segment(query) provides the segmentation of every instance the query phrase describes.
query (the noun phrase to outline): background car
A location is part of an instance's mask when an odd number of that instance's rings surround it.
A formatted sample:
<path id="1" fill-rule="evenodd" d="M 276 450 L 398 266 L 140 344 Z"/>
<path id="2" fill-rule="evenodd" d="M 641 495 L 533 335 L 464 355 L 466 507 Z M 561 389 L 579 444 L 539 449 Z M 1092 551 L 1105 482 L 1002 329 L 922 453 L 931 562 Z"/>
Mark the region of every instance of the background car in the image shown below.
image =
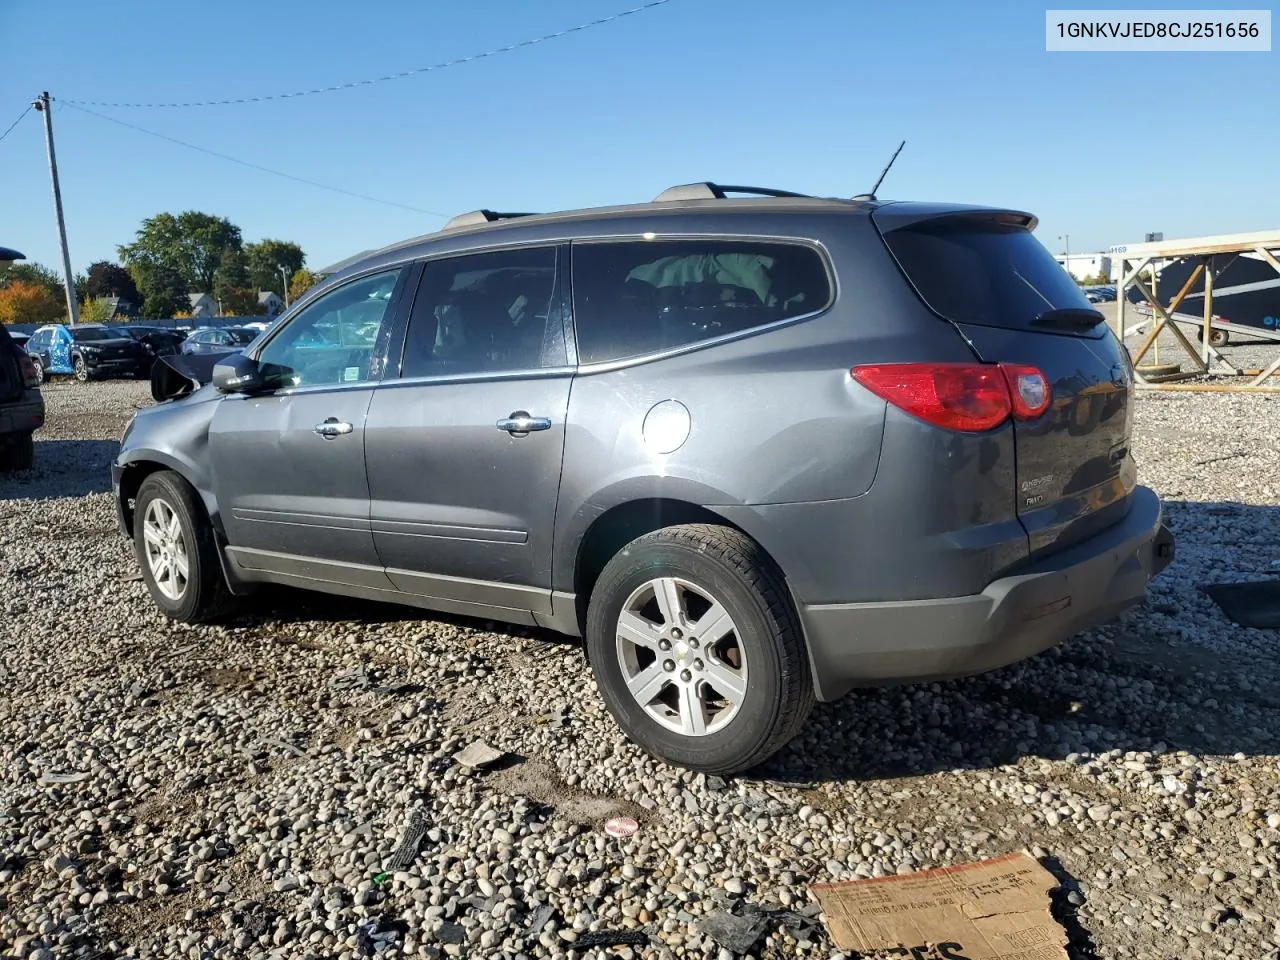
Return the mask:
<path id="1" fill-rule="evenodd" d="M 212 328 L 198 329 L 183 341 L 181 348 L 182 354 L 201 354 L 231 352 L 242 349 L 252 342 L 258 335 L 258 331 L 242 327 L 231 327 L 229 328 Z"/>
<path id="2" fill-rule="evenodd" d="M 34 332 L 26 345 L 27 352 L 36 363 L 40 382 L 52 374 L 70 374 L 83 382 L 93 378 L 128 376 L 141 377 L 149 375 L 153 357 L 144 345 L 131 337 L 118 334 L 111 328 L 100 325 L 78 325 L 74 327 L 61 324 L 42 326 Z"/>
<path id="3" fill-rule="evenodd" d="M 112 330 L 122 336 L 127 336 L 140 342 L 149 349 L 152 354 L 157 356 L 170 355 L 179 352 L 185 338 L 183 334 L 167 328 L 158 326 L 129 324 L 125 325 L 111 326 Z"/>
<path id="4" fill-rule="evenodd" d="M 26 343 L 30 338 L 30 334 L 16 331 L 10 331 L 10 337 L 13 343 L 17 346 L 25 349 Z"/>
<path id="5" fill-rule="evenodd" d="M 34 463 L 33 432 L 43 425 L 45 413 L 43 399 L 38 389 L 40 380 L 36 365 L 23 348 L 17 345 L 5 327 L 0 324 L 0 471 L 29 469 Z"/>

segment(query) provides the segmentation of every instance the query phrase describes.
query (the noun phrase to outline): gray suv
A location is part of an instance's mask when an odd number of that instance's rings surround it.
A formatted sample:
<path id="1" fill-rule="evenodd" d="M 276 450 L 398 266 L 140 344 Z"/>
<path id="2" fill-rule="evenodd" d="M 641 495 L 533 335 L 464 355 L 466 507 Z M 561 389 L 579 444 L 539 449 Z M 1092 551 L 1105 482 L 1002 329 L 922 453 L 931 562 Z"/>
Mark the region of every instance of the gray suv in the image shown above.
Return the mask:
<path id="1" fill-rule="evenodd" d="M 436 233 L 353 258 L 245 352 L 222 358 L 189 394 L 137 413 L 112 470 L 120 517 L 155 603 L 172 619 L 207 620 L 260 583 L 281 584 L 547 628 L 581 637 L 602 697 L 626 735 L 658 757 L 700 771 L 731 773 L 760 763 L 796 735 L 816 699 L 834 700 L 854 688 L 970 675 L 1024 659 L 1145 599 L 1148 580 L 1173 558 L 1158 496 L 1138 484 L 1130 447 L 1134 395 L 1128 353 L 1033 234 L 1034 216 L 1004 209 L 833 199 L 706 183 L 671 188 L 651 203 L 546 215 L 465 213 Z"/>

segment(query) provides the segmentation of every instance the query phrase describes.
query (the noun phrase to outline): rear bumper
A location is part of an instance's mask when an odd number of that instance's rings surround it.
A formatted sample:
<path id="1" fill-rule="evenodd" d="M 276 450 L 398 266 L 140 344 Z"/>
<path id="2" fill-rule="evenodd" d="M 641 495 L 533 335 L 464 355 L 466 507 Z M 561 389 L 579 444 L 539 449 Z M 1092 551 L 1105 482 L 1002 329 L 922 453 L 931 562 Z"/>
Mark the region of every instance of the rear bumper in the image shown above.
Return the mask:
<path id="1" fill-rule="evenodd" d="M 874 603 L 799 605 L 819 699 L 832 701 L 858 686 L 878 686 L 952 678 L 985 672 L 1030 657 L 1089 627 L 1100 625 L 1145 600 L 1148 580 L 1172 562 L 1175 539 L 1163 522 L 1160 498 L 1149 488 L 1139 487 L 1133 491 L 1131 510 L 1123 520 L 1090 538 L 989 584 L 981 594 L 943 599 Z"/>
<path id="2" fill-rule="evenodd" d="M 31 432 L 43 426 L 45 418 L 45 407 L 43 399 L 38 391 L 27 389 L 21 399 L 10 402 L 0 402 L 0 434 L 21 433 Z"/>

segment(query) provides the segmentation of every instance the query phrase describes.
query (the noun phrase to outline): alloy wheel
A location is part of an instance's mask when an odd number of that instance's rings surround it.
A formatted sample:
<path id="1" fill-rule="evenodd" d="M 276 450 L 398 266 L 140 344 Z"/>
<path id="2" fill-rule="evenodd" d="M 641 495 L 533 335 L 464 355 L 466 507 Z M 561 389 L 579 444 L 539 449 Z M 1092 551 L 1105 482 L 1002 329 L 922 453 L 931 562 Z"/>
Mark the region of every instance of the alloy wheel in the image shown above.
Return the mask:
<path id="1" fill-rule="evenodd" d="M 703 737 L 723 729 L 740 710 L 747 694 L 748 675 L 744 649 L 734 623 L 724 606 L 705 589 L 680 578 L 664 577 L 648 581 L 630 594 L 619 616 L 616 631 L 616 652 L 626 689 L 651 718 L 673 732 L 690 737 Z"/>
<path id="2" fill-rule="evenodd" d="M 171 505 L 157 497 L 148 503 L 143 522 L 143 537 L 148 567 L 157 588 L 166 598 L 176 601 L 182 598 L 187 589 L 189 572 L 189 559 L 179 517 Z"/>

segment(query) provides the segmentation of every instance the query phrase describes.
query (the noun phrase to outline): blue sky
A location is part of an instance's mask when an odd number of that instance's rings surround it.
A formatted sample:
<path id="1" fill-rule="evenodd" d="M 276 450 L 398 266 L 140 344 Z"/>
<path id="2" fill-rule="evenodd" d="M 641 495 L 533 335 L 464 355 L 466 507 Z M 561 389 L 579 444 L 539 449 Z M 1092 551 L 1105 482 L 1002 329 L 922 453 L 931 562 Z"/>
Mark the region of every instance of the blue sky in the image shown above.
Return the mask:
<path id="1" fill-rule="evenodd" d="M 648 199 L 668 185 L 704 178 L 847 196 L 868 189 L 900 138 L 909 142 L 880 192 L 882 197 L 983 202 L 1029 209 L 1042 219 L 1038 235 L 1057 252 L 1066 233 L 1073 252 L 1141 239 L 1148 229 L 1173 237 L 1280 227 L 1280 195 L 1274 186 L 1280 131 L 1267 100 L 1280 73 L 1280 54 L 1045 53 L 1043 5 L 1024 2 L 874 4 L 841 0 L 670 0 L 669 4 L 604 26 L 490 59 L 383 84 L 317 96 L 248 105 L 174 109 L 93 108 L 106 115 L 290 174 L 448 215 L 480 207 L 536 210 Z M 259 95 L 356 80 L 472 54 L 618 12 L 640 0 L 367 0 L 363 3 L 224 0 L 215 5 L 142 0 L 115 5 L 63 0 L 55 16 L 0 0 L 0 133 L 39 90 L 80 101 L 180 101 Z M 300 242 L 317 268 L 359 250 L 437 229 L 443 219 L 330 193 L 231 164 L 61 106 L 53 114 L 73 266 L 114 257 L 147 215 L 193 208 L 231 218 L 251 241 L 268 236 Z M 0 241 L 52 266 L 59 259 L 40 119 L 33 111 L 0 146 Z"/>

